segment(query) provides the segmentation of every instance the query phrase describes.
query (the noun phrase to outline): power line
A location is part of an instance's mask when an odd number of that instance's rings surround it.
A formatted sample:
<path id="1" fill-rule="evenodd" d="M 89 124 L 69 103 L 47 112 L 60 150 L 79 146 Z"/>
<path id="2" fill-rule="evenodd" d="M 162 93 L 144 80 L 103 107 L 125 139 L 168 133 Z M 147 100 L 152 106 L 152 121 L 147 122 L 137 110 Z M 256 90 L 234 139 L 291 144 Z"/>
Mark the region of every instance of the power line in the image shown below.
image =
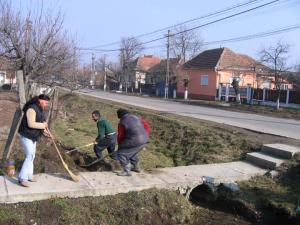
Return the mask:
<path id="1" fill-rule="evenodd" d="M 221 21 L 226 20 L 233 17 L 247 13 L 272 4 L 279 1 L 280 0 L 273 0 L 273 1 L 257 6 L 240 12 L 236 13 L 233 14 L 216 20 L 194 27 L 169 35 L 171 36 L 175 36 L 179 34 L 187 32 L 207 26 Z M 80 48 L 80 50 L 89 50 L 105 52 L 118 51 L 122 50 L 120 48 L 116 49 L 112 49 L 108 50 L 106 49 L 88 48 Z M 144 45 L 161 40 L 165 38 L 166 37 L 161 37 L 159 38 L 153 39 L 148 41 L 139 43 L 138 45 Z"/>
<path id="2" fill-rule="evenodd" d="M 181 31 L 171 35 L 172 36 L 173 36 L 183 33 L 191 31 L 199 28 L 213 24 L 230 18 L 246 13 L 263 7 L 266 6 L 267 6 L 279 1 L 280 0 L 275 0 L 270 2 L 269 2 L 259 6 L 251 8 L 252 9 L 245 10 L 241 12 L 237 13 L 236 13 L 232 15 L 227 16 L 220 19 L 215 20 L 211 22 L 206 23 L 202 25 L 197 26 L 192 28 L 187 29 L 183 31 Z"/>
<path id="3" fill-rule="evenodd" d="M 272 1 L 255 7 L 224 17 L 204 24 L 181 31 L 174 34 L 171 34 L 171 36 L 175 36 L 182 33 L 188 32 L 192 30 L 198 29 L 202 27 L 210 25 L 233 17 L 261 8 L 275 3 L 279 1 L 280 0 L 274 0 Z M 205 46 L 206 45 L 217 43 L 221 43 L 222 41 L 226 42 L 230 42 L 237 41 L 240 39 L 243 39 L 248 38 L 248 39 L 260 37 L 264 35 L 265 36 L 269 36 L 273 34 L 280 33 L 287 31 L 289 31 L 292 29 L 296 29 L 299 27 L 286 27 L 278 30 L 272 31 L 268 34 L 268 32 L 261 33 L 235 38 L 217 41 L 211 42 L 206 42 Z M 120 48 L 114 49 L 106 49 L 86 48 L 78 48 L 81 50 L 85 50 L 99 52 L 109 52 L 118 51 L 122 50 Z M 138 45 L 144 45 L 164 39 L 166 37 L 162 37 L 154 39 L 144 42 L 143 42 Z M 299 25 L 294 25 L 297 26 Z"/>
<path id="4" fill-rule="evenodd" d="M 264 32 L 263 32 L 237 37 L 226 39 L 219 40 L 207 42 L 204 42 L 203 45 L 209 45 L 222 43 L 226 43 L 242 41 L 253 39 L 257 38 L 270 36 L 275 35 L 281 33 L 289 32 L 300 28 L 300 24 L 294 24 L 296 25 L 292 25 L 283 27 L 277 29 Z M 154 46 L 150 46 L 145 48 L 146 49 L 152 49 L 156 48 L 163 47 L 166 45 L 158 45 Z M 118 50 L 119 51 L 121 49 L 115 49 L 114 51 Z M 90 51 L 95 51 L 93 50 L 92 50 Z M 109 50 L 108 50 L 106 51 L 111 51 Z"/>
<path id="5" fill-rule="evenodd" d="M 149 32 L 134 36 L 131 38 L 138 38 L 146 36 L 157 33 L 163 31 L 180 26 L 188 23 L 207 18 L 219 15 L 232 10 L 235 9 L 245 6 L 250 5 L 263 0 L 248 0 L 248 1 L 241 3 L 236 4 L 226 8 L 209 13 L 203 16 L 198 17 L 187 20 L 177 24 L 162 28 Z M 91 48 L 96 48 L 109 46 L 117 44 L 121 43 L 119 42 L 121 41 L 117 41 L 113 42 L 105 44 L 92 47 L 88 47 Z"/>
<path id="6" fill-rule="evenodd" d="M 215 41 L 208 42 L 204 42 L 203 45 L 207 45 L 223 43 L 234 42 L 248 40 L 263 37 L 265 37 L 277 34 L 282 33 L 288 32 L 293 30 L 298 29 L 300 28 L 300 24 L 295 24 L 297 25 L 294 25 L 282 28 L 279 29 L 266 32 L 263 32 L 239 37 L 227 39 Z"/>

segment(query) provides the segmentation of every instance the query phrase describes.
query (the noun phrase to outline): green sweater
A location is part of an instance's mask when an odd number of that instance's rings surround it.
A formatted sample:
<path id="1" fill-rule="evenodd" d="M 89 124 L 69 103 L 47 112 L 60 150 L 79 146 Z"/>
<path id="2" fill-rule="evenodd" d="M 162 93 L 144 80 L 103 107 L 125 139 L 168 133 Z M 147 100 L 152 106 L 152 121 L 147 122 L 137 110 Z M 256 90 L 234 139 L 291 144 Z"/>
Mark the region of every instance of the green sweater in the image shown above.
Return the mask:
<path id="1" fill-rule="evenodd" d="M 104 139 L 107 134 L 114 133 L 115 131 L 112 126 L 109 122 L 109 121 L 104 118 L 101 118 L 97 121 L 98 135 L 96 138 L 96 142 L 97 140 L 98 142 Z"/>

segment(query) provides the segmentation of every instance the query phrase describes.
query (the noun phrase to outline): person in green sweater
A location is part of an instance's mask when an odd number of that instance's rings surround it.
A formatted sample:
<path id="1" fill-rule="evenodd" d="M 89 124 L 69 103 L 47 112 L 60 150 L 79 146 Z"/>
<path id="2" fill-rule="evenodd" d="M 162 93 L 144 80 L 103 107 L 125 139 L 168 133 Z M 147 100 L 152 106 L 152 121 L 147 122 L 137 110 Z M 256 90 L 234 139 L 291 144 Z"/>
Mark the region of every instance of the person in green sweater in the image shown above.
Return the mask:
<path id="1" fill-rule="evenodd" d="M 114 159 L 113 151 L 114 152 L 115 151 L 116 139 L 117 138 L 115 128 L 114 130 L 112 126 L 108 120 L 102 117 L 101 118 L 100 111 L 96 110 L 92 112 L 92 118 L 97 124 L 98 131 L 98 135 L 95 140 L 94 143 L 94 151 L 98 159 L 102 159 L 103 158 L 102 154 L 103 150 L 107 149 L 110 156 L 110 157 Z"/>

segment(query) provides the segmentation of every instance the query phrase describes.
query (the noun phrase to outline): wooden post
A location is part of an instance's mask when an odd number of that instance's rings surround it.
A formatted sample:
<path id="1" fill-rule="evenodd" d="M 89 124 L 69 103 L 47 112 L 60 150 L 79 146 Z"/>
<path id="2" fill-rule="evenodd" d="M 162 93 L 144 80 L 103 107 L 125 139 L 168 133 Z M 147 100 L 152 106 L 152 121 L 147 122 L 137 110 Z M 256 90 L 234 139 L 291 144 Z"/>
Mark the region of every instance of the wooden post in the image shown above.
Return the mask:
<path id="1" fill-rule="evenodd" d="M 8 137 L 3 151 L 3 156 L 2 158 L 3 162 L 9 158 L 13 145 L 15 137 L 17 133 L 23 114 L 22 109 L 26 102 L 25 93 L 24 82 L 23 75 L 23 71 L 19 70 L 18 72 L 17 70 L 17 79 L 19 91 L 20 107 L 19 107 L 16 109 L 12 123 Z"/>
<path id="2" fill-rule="evenodd" d="M 51 95 L 51 105 L 48 113 L 47 120 L 48 125 L 52 124 L 51 123 L 50 121 L 52 120 L 53 116 L 53 114 L 56 114 L 58 106 L 58 89 L 56 88 L 52 89 L 54 90 Z"/>

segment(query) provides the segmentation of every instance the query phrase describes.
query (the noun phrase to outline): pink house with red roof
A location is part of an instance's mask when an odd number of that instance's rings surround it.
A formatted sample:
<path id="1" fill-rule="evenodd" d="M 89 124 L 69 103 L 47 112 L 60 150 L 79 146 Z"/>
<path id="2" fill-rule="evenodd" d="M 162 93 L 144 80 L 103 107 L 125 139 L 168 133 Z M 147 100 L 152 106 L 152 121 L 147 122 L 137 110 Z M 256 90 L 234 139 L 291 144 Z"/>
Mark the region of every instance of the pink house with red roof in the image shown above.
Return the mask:
<path id="1" fill-rule="evenodd" d="M 196 98 L 210 100 L 215 100 L 218 94 L 217 90 L 222 86 L 231 86 L 232 80 L 238 78 L 240 87 L 251 87 L 256 88 L 262 86 L 263 83 L 261 75 L 268 72 L 270 69 L 247 55 L 235 53 L 228 48 L 218 48 L 204 51 L 192 59 L 188 61 L 183 65 L 181 75 L 177 81 L 177 88 L 178 96 L 184 96 L 185 89 L 183 80 L 187 78 L 188 80 L 188 94 L 190 98 Z"/>

